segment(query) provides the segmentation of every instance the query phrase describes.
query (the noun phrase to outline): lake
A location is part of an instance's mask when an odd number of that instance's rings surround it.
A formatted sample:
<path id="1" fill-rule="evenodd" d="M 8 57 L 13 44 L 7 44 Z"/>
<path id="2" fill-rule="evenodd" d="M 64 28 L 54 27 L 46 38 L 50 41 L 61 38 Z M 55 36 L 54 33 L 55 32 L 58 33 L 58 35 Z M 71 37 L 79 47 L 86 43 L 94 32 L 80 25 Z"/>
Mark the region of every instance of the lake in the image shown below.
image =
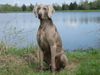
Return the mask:
<path id="1" fill-rule="evenodd" d="M 64 49 L 72 50 L 79 49 L 97 48 L 100 48 L 100 12 L 56 12 L 52 17 L 53 21 L 56 26 L 61 37 Z M 26 47 L 32 45 L 36 45 L 37 43 L 36 36 L 37 30 L 39 26 L 39 20 L 35 17 L 33 13 L 0 13 L 0 41 L 2 41 L 8 44 L 9 45 L 17 47 Z"/>

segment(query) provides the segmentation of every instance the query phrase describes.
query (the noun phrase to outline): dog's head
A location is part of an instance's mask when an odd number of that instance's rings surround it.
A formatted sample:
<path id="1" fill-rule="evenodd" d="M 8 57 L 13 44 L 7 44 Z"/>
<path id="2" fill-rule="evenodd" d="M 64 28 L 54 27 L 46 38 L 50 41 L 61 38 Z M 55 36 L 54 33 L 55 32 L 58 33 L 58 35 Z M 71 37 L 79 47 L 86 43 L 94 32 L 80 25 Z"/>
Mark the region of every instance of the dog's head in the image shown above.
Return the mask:
<path id="1" fill-rule="evenodd" d="M 37 16 L 38 16 L 39 19 L 44 19 L 51 18 L 52 15 L 55 11 L 53 7 L 53 6 L 48 5 L 44 5 L 40 4 L 42 5 L 36 5 L 33 10 L 34 14 Z"/>

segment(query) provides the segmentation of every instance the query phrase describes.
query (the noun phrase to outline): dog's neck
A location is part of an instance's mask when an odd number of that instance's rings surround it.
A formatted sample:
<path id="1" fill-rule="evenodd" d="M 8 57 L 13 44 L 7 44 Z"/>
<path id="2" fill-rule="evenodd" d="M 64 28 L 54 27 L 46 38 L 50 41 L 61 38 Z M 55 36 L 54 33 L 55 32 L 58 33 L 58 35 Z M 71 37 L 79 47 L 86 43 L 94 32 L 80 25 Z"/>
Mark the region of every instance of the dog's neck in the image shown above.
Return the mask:
<path id="1" fill-rule="evenodd" d="M 53 25 L 52 19 L 50 18 L 46 19 L 40 19 L 40 24 L 43 25 L 47 25 L 45 24 L 52 25 Z"/>

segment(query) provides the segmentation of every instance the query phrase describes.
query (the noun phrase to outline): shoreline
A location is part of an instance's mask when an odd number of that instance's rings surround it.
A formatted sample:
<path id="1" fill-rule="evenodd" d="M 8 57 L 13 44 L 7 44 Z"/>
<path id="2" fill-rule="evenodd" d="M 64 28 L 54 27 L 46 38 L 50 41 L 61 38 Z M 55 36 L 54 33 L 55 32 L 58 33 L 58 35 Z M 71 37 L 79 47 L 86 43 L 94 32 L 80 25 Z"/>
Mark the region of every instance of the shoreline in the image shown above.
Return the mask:
<path id="1" fill-rule="evenodd" d="M 66 12 L 100 12 L 100 10 L 59 10 L 57 11 Z"/>
<path id="2" fill-rule="evenodd" d="M 100 12 L 100 10 L 56 10 L 56 12 Z M 0 11 L 0 13 L 29 13 L 33 11 L 31 11 Z"/>

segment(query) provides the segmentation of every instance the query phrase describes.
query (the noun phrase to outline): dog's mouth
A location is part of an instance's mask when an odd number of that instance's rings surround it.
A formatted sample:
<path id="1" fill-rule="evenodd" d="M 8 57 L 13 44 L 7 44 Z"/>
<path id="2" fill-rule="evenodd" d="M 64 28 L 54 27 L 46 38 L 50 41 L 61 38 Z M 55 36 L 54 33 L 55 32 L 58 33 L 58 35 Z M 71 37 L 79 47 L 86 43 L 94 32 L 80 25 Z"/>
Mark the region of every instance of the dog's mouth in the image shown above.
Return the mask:
<path id="1" fill-rule="evenodd" d="M 38 14 L 38 18 L 41 19 L 42 18 L 42 14 Z"/>
<path id="2" fill-rule="evenodd" d="M 38 14 L 38 18 L 41 19 L 47 19 L 48 17 L 44 15 L 40 14 Z"/>

